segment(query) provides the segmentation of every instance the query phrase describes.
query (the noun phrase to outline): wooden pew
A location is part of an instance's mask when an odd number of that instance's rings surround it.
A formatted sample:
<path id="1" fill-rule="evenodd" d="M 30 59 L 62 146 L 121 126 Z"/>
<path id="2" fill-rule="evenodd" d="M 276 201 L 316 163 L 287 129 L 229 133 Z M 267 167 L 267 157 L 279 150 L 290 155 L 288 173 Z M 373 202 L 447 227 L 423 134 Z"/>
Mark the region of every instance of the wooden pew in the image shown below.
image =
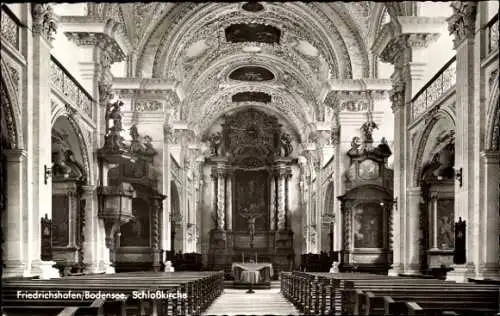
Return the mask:
<path id="1" fill-rule="evenodd" d="M 158 290 L 173 294 L 182 293 L 187 294 L 187 299 L 182 300 L 178 299 L 156 300 L 151 300 L 151 308 L 161 315 L 195 314 L 199 313 L 209 305 L 223 290 L 223 272 L 200 272 L 162 273 L 145 272 L 143 273 L 122 273 L 110 275 L 87 275 L 48 280 L 14 280 L 6 282 L 2 296 L 5 301 L 20 302 L 15 296 L 17 290 L 29 291 L 44 290 L 76 291 L 87 290 L 93 293 L 103 292 L 112 293 L 123 293 L 131 297 L 133 291 L 154 292 Z M 123 314 L 123 306 L 107 312 L 117 315 Z M 113 301 L 108 300 L 104 307 L 109 306 Z M 137 300 L 144 303 L 145 300 Z"/>
<path id="2" fill-rule="evenodd" d="M 390 296 L 401 301 L 415 301 L 421 305 L 425 303 L 425 307 L 430 308 L 433 306 L 444 306 L 443 303 L 450 302 L 448 306 L 450 310 L 467 310 L 471 309 L 479 311 L 490 311 L 498 308 L 498 287 L 481 285 L 466 283 L 454 283 L 444 282 L 440 283 L 432 282 L 416 282 L 389 280 L 378 280 L 375 282 L 372 280 L 356 280 L 354 281 L 347 281 L 348 288 L 344 290 L 343 296 L 344 312 L 355 315 L 366 315 L 383 314 L 384 306 L 382 296 Z"/>
<path id="3" fill-rule="evenodd" d="M 11 305 L 7 305 L 4 303 L 1 310 L 10 316 L 17 315 L 40 315 L 75 316 L 79 315 L 92 316 L 103 316 L 103 306 L 106 301 L 97 299 L 93 301 L 69 301 L 51 302 L 49 307 L 46 300 L 41 304 L 34 304 L 30 301 L 24 303 L 28 304 Z M 73 305 L 69 307 L 68 305 Z"/>
<path id="4" fill-rule="evenodd" d="M 463 291 L 468 290 L 473 290 L 478 287 L 473 284 L 458 284 L 454 282 L 432 279 L 423 279 L 408 277 L 392 277 L 380 275 L 344 273 L 335 274 L 327 273 L 312 273 L 294 272 L 292 273 L 282 274 L 281 286 L 283 295 L 303 312 L 323 315 L 328 314 L 346 314 L 359 313 L 360 303 L 359 299 L 352 293 L 357 290 L 363 292 L 358 288 L 361 286 L 372 286 L 386 288 L 417 288 L 433 290 L 441 288 L 451 288 L 464 287 Z M 423 301 L 430 312 L 432 308 L 429 302 Z M 414 301 L 413 297 L 409 296 L 406 300 Z M 476 310 L 481 310 L 481 306 L 475 306 Z M 418 314 L 418 308 L 411 313 Z M 406 306 L 414 307 L 414 303 Z M 448 294 L 449 299 L 453 298 Z M 483 308 L 482 311 L 489 311 Z M 454 307 L 449 305 L 450 309 Z"/>

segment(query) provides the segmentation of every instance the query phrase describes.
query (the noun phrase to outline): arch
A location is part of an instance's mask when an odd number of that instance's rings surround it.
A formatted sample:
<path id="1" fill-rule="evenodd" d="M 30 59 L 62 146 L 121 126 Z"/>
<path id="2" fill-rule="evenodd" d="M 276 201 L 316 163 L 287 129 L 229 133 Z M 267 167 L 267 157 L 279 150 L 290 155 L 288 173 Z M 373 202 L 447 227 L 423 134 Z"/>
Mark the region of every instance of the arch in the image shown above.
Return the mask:
<path id="1" fill-rule="evenodd" d="M 487 118 L 485 134 L 485 149 L 490 150 L 500 150 L 500 110 L 499 77 L 497 76 L 492 86 L 490 94 L 489 101 L 487 107 L 486 118 Z"/>
<path id="2" fill-rule="evenodd" d="M 9 72 L 7 63 L 2 59 L 0 59 L 1 74 L 0 85 L 2 116 L 4 116 L 6 120 L 7 133 L 8 137 L 8 142 L 11 149 L 24 149 L 24 141 L 23 137 L 21 109 L 17 93 L 13 81 Z"/>
<path id="3" fill-rule="evenodd" d="M 302 142 L 306 140 L 306 136 L 310 132 L 309 130 L 311 126 L 305 124 L 303 129 L 295 124 L 290 120 L 288 116 L 283 115 L 283 113 L 274 108 L 262 103 L 248 102 L 239 102 L 235 104 L 234 102 L 235 106 L 226 108 L 218 112 L 216 117 L 212 118 L 209 120 L 205 119 L 201 121 L 205 123 L 200 126 L 198 134 L 204 136 L 214 123 L 216 121 L 223 116 L 228 114 L 232 112 L 243 111 L 247 109 L 252 108 L 257 109 L 267 114 L 274 115 L 286 122 L 292 130 L 293 134 L 296 138 L 298 142 Z"/>
<path id="4" fill-rule="evenodd" d="M 80 154 L 82 159 L 81 163 L 83 166 L 85 173 L 85 180 L 86 184 L 94 183 L 94 179 L 93 175 L 91 162 L 89 157 L 92 157 L 92 153 L 91 149 L 87 144 L 80 127 L 74 116 L 70 114 L 66 111 L 62 112 L 58 107 L 53 108 L 53 113 L 51 121 L 52 128 L 54 128 L 59 121 L 60 123 L 62 119 L 66 119 L 72 131 L 75 135 L 77 142 L 78 153 Z"/>
<path id="5" fill-rule="evenodd" d="M 421 180 L 422 176 L 423 169 L 426 162 L 431 160 L 433 156 L 429 156 L 430 148 L 437 146 L 436 141 L 430 141 L 430 135 L 434 132 L 440 129 L 437 122 L 443 122 L 448 119 L 450 125 L 447 131 L 456 129 L 455 128 L 455 122 L 452 116 L 449 112 L 441 110 L 438 114 L 431 119 L 424 127 L 418 138 L 417 147 L 415 150 L 416 154 L 413 164 L 414 166 L 414 171 L 411 182 L 418 186 Z M 446 130 L 441 127 L 441 132 L 445 132 Z"/>

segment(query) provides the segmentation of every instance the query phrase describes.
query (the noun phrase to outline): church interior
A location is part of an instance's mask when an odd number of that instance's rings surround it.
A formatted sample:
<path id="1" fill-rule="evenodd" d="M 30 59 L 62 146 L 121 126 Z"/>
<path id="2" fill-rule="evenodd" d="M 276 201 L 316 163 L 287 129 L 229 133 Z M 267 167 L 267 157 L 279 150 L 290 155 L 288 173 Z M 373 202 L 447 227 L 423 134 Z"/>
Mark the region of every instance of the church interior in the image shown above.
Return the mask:
<path id="1" fill-rule="evenodd" d="M 500 187 L 499 23 L 497 1 L 307 2 L 249 2 L 3 3 L 1 7 L 1 143 L 2 315 L 256 315 L 260 314 L 319 315 L 497 315 L 500 311 Z"/>

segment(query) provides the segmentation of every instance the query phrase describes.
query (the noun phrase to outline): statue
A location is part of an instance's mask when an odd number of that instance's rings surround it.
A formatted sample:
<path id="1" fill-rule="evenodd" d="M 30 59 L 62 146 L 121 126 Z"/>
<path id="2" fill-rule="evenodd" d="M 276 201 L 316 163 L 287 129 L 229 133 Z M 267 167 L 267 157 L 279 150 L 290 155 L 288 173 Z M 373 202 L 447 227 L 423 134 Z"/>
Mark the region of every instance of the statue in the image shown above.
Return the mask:
<path id="1" fill-rule="evenodd" d="M 213 133 L 209 138 L 209 140 L 211 151 L 211 155 L 216 156 L 219 154 L 219 148 L 222 140 L 222 136 L 220 132 L 215 132 L 217 133 Z"/>
<path id="2" fill-rule="evenodd" d="M 106 124 L 106 131 L 105 142 L 104 147 L 112 151 L 117 151 L 125 147 L 124 138 L 119 134 L 122 130 L 122 122 L 121 107 L 124 105 L 122 101 L 119 100 L 113 103 L 109 103 L 107 106 L 105 118 Z M 110 119 L 113 121 L 113 125 L 110 128 L 109 123 Z"/>
<path id="3" fill-rule="evenodd" d="M 248 228 L 250 240 L 250 247 L 253 248 L 253 243 L 255 232 L 255 220 L 263 215 L 264 214 L 259 211 L 259 206 L 255 203 L 251 203 L 249 207 L 248 208 L 244 208 L 240 213 L 240 214 L 243 218 L 247 218 L 248 222 Z"/>
<path id="4" fill-rule="evenodd" d="M 332 265 L 329 272 L 332 273 L 338 273 L 339 271 L 339 267 L 338 269 L 339 263 L 334 261 L 332 264 Z"/>
<path id="5" fill-rule="evenodd" d="M 292 139 L 291 135 L 290 135 L 287 133 L 282 133 L 280 137 L 280 142 L 279 153 L 280 157 L 286 157 L 292 153 L 293 149 L 292 144 L 291 146 Z"/>
<path id="6" fill-rule="evenodd" d="M 364 135 L 365 141 L 365 143 L 373 143 L 373 138 L 372 134 L 374 129 L 378 129 L 378 127 L 376 123 L 372 120 L 369 120 L 362 125 L 361 129 Z"/>
<path id="7" fill-rule="evenodd" d="M 152 143 L 152 139 L 149 135 L 145 135 L 144 138 L 144 142 L 143 144 L 145 148 L 144 151 L 144 153 L 149 154 L 156 154 L 156 150 L 153 147 Z"/>
<path id="8" fill-rule="evenodd" d="M 355 138 L 354 136 L 351 142 L 351 150 L 357 151 L 361 145 L 361 139 L 359 137 L 355 136 Z"/>
<path id="9" fill-rule="evenodd" d="M 132 153 L 142 152 L 142 147 L 139 140 L 140 137 L 137 128 L 137 127 L 134 123 L 130 129 L 130 135 L 132 139 L 130 146 L 130 149 Z"/>
<path id="10" fill-rule="evenodd" d="M 378 146 L 379 149 L 381 153 L 388 155 L 390 155 L 392 153 L 387 141 L 385 137 L 382 137 L 381 142 Z"/>

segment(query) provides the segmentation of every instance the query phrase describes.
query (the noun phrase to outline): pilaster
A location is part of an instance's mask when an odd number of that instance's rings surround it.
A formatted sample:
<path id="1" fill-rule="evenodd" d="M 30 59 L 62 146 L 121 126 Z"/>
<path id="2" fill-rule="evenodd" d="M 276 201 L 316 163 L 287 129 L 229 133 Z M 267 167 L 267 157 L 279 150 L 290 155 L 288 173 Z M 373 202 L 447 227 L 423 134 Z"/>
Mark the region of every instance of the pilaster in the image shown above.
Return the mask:
<path id="1" fill-rule="evenodd" d="M 25 252 L 25 247 L 29 245 L 26 233 L 23 227 L 25 220 L 23 203 L 26 197 L 22 185 L 24 176 L 23 175 L 24 164 L 26 163 L 26 151 L 21 149 L 11 149 L 4 152 L 7 159 L 7 171 L 8 187 L 6 188 L 8 197 L 7 202 L 5 215 L 2 217 L 4 230 L 4 249 L 3 258 L 4 267 L 2 275 L 3 278 L 10 277 L 20 277 L 25 276 L 26 263 Z"/>
<path id="2" fill-rule="evenodd" d="M 456 76 L 456 114 L 455 139 L 455 168 L 461 171 L 462 181 L 455 181 L 455 221 L 461 218 L 466 220 L 466 266 L 461 269 L 455 268 L 454 275 L 457 280 L 465 280 L 467 276 L 472 276 L 476 273 L 477 265 L 479 261 L 479 251 L 477 246 L 479 242 L 479 211 L 475 201 L 478 197 L 478 183 L 475 179 L 478 175 L 480 163 L 478 158 L 475 154 L 475 144 L 479 141 L 480 133 L 475 124 L 476 109 L 480 106 L 475 101 L 474 90 L 479 88 L 476 84 L 475 59 L 475 38 L 477 2 L 462 2 L 456 1 L 451 4 L 454 11 L 453 15 L 447 19 L 450 33 L 454 36 L 454 47 L 457 51 L 456 58 Z"/>
<path id="3" fill-rule="evenodd" d="M 500 277 L 499 256 L 500 255 L 498 238 L 500 227 L 500 207 L 498 198 L 500 195 L 500 151 L 483 151 L 481 153 L 483 174 L 481 179 L 483 190 L 481 193 L 483 203 L 480 207 L 481 211 L 481 222 L 480 241 L 477 245 L 481 245 L 482 255 L 479 264 L 479 269 L 478 278 L 493 278 L 497 279 Z"/>
<path id="4" fill-rule="evenodd" d="M 81 199 L 86 200 L 84 214 L 85 220 L 85 224 L 83 228 L 83 252 L 84 262 L 86 265 L 86 271 L 90 273 L 99 273 L 99 256 L 97 235 L 98 227 L 98 219 L 96 185 L 88 185 L 86 186 L 82 186 L 82 190 Z"/>
<path id="5" fill-rule="evenodd" d="M 406 191 L 411 180 L 412 168 L 410 164 L 411 156 L 408 130 L 411 114 L 411 100 L 413 96 L 422 85 L 423 75 L 426 65 L 422 52 L 430 44 L 438 39 L 442 28 L 445 22 L 443 18 L 414 17 L 399 17 L 399 27 L 392 23 L 388 23 L 384 25 L 372 48 L 375 53 L 380 56 L 380 61 L 394 64 L 394 72 L 391 77 L 393 89 L 390 94 L 394 116 L 394 197 L 398 202 L 398 211 L 394 219 L 394 234 L 399 237 L 394 239 L 393 251 L 393 268 L 391 274 L 419 272 L 420 265 L 418 231 L 419 205 L 420 193 L 418 189 Z"/>

